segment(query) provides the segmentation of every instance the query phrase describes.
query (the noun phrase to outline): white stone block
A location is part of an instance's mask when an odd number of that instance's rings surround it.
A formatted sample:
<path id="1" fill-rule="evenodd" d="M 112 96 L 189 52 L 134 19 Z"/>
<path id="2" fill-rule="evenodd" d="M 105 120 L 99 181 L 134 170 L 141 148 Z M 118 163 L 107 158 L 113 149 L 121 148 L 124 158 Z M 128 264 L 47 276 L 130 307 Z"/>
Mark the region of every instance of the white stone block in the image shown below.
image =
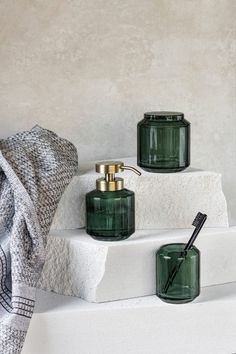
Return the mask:
<path id="1" fill-rule="evenodd" d="M 178 242 L 187 242 L 192 232 L 192 229 L 174 230 L 139 230 L 127 240 L 116 242 L 106 242 L 96 241 L 86 234 L 84 230 L 54 231 L 49 238 L 47 248 L 47 258 L 39 284 L 41 288 L 61 294 L 80 297 L 90 302 L 103 302 L 155 294 L 156 284 L 155 254 L 158 248 L 164 244 Z M 206 286 L 236 281 L 236 264 L 235 260 L 236 238 L 236 226 L 231 228 L 203 229 L 195 243 L 201 252 L 201 285 Z"/>
<path id="2" fill-rule="evenodd" d="M 146 297 L 101 304 L 91 304 L 77 298 L 62 296 L 38 291 L 36 307 L 26 339 L 22 354 L 128 354 L 218 354 L 235 353 L 236 303 L 236 283 L 203 288 L 199 297 L 192 303 L 177 305 L 166 304 L 155 296 Z"/>
<path id="3" fill-rule="evenodd" d="M 228 227 L 228 222 L 227 207 L 225 197 L 222 191 L 221 180 L 221 175 L 218 173 L 199 170 L 189 168 L 183 172 L 166 174 L 160 173 L 149 173 L 141 170 L 142 176 L 139 177 L 131 172 L 127 171 L 120 174 L 125 180 L 125 187 L 135 192 L 136 202 L 136 229 L 183 228 L 188 228 L 198 211 L 205 212 L 208 216 L 206 226 L 211 227 Z M 85 194 L 95 188 L 95 183 L 96 179 L 103 176 L 95 172 L 94 168 L 95 162 L 82 166 L 80 174 L 74 178 L 64 194 L 57 210 L 52 227 L 52 229 L 66 229 L 81 228 L 85 226 Z M 136 158 L 123 158 L 117 160 L 121 160 L 128 164 L 136 167 Z"/>

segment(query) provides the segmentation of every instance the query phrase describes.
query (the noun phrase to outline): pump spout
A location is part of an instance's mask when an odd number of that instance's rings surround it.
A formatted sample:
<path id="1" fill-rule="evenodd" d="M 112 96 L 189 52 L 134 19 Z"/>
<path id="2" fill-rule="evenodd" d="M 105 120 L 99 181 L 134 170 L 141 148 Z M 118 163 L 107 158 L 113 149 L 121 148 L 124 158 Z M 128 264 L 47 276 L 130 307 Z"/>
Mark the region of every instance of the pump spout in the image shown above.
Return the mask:
<path id="1" fill-rule="evenodd" d="M 122 170 L 128 170 L 132 171 L 138 175 L 140 176 L 141 174 L 142 173 L 135 168 L 131 166 L 126 166 L 124 165 L 119 168 Z"/>

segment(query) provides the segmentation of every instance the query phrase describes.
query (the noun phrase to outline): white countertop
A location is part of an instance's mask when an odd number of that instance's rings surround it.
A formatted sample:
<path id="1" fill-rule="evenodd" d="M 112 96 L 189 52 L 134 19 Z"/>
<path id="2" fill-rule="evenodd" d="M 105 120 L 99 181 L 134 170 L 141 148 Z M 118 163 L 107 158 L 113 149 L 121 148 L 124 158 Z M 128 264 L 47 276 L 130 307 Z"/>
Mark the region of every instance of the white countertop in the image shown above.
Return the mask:
<path id="1" fill-rule="evenodd" d="M 155 296 L 132 299 L 99 304 L 89 303 L 77 298 L 56 295 L 39 290 L 37 294 L 37 303 L 25 344 L 22 354 L 165 354 L 231 354 L 236 352 L 236 282 L 222 285 L 203 288 L 200 296 L 192 303 L 177 305 L 168 304 L 163 302 Z"/>

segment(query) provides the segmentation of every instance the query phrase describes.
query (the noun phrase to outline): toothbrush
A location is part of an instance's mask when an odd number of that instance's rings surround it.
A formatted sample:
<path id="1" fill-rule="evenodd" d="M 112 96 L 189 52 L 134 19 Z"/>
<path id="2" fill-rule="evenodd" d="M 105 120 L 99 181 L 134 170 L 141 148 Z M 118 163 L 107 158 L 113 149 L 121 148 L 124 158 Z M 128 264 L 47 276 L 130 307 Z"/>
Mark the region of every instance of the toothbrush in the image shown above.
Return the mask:
<path id="1" fill-rule="evenodd" d="M 186 256 L 186 251 L 188 251 L 192 247 L 195 240 L 202 228 L 207 218 L 207 215 L 200 212 L 198 212 L 192 224 L 195 228 L 189 240 L 185 246 L 183 251 L 181 253 L 181 257 L 183 257 L 178 265 L 176 265 L 166 283 L 164 290 L 164 292 L 167 292 L 170 286 L 171 284 L 172 286 L 173 281 L 177 274 L 184 260 L 185 254 Z"/>

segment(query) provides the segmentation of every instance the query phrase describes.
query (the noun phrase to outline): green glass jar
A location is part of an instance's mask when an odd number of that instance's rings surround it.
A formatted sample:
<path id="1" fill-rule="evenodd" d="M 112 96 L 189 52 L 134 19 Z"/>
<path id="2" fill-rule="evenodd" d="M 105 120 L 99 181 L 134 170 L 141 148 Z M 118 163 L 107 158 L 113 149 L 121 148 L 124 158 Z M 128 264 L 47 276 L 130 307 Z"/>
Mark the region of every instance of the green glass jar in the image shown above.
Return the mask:
<path id="1" fill-rule="evenodd" d="M 168 244 L 163 246 L 157 251 L 156 258 L 157 296 L 166 302 L 173 303 L 186 303 L 194 300 L 200 293 L 200 251 L 193 245 L 188 251 L 184 251 L 185 243 L 177 243 L 175 244 Z"/>
<path id="2" fill-rule="evenodd" d="M 124 188 L 125 189 L 114 191 L 114 192 L 94 190 L 90 192 L 86 195 L 87 225 L 86 232 L 97 240 L 114 241 L 125 239 L 135 232 L 135 199 L 134 192 Z"/>
<path id="3" fill-rule="evenodd" d="M 135 196 L 134 192 L 124 188 L 123 179 L 115 176 L 115 173 L 121 172 L 126 169 L 131 170 L 139 175 L 142 174 L 134 168 L 129 166 L 124 166 L 124 163 L 119 161 L 103 161 L 96 164 L 96 172 L 105 174 L 105 178 L 100 178 L 96 180 L 96 189 L 86 194 L 86 232 L 96 240 L 111 241 L 116 241 L 125 239 L 135 232 Z"/>
<path id="4" fill-rule="evenodd" d="M 144 119 L 138 123 L 137 130 L 137 164 L 143 169 L 149 172 L 161 172 L 165 173 L 174 172 L 178 172 L 187 168 L 190 164 L 190 123 L 185 119 L 183 113 L 175 112 L 149 112 L 144 114 Z"/>

